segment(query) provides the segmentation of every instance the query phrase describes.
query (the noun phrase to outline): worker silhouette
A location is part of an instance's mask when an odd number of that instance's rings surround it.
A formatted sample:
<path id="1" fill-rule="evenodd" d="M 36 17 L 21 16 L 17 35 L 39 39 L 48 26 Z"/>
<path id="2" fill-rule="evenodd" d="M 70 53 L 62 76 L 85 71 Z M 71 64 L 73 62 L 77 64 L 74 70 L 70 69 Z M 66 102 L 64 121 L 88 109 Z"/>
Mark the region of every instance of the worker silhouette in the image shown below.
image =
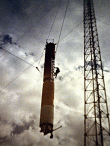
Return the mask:
<path id="1" fill-rule="evenodd" d="M 56 79 L 57 75 L 60 71 L 61 70 L 57 67 L 55 67 L 56 70 L 54 74 L 54 75 Z"/>

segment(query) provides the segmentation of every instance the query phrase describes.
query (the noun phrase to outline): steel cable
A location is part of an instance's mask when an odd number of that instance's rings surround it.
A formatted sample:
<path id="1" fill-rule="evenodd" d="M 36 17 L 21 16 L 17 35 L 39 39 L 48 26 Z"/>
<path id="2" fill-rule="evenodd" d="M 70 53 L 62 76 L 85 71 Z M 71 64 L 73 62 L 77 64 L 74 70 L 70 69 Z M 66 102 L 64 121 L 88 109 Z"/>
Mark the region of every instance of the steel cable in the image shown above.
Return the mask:
<path id="1" fill-rule="evenodd" d="M 12 83 L 21 75 L 32 66 L 33 67 L 35 68 L 40 72 L 38 68 L 39 67 L 36 67 L 32 64 L 29 63 L 17 56 L 6 50 L 2 48 L 3 50 L 17 58 L 21 60 L 29 65 L 31 65 L 26 69 L 22 72 L 22 73 L 17 76 L 9 83 L 0 91 L 1 92 L 5 89 Z M 27 30 L 26 33 L 23 34 L 17 41 L 18 41 L 27 33 L 31 30 L 31 28 Z M 40 58 L 34 62 L 37 62 L 38 60 L 41 60 L 41 59 L 43 55 L 44 50 L 44 48 Z M 42 18 L 38 20 L 40 21 L 44 16 L 44 15 L 41 17 Z M 46 13 L 47 14 L 53 7 Z M 41 61 L 39 61 L 38 65 L 40 62 Z M 49 34 L 51 31 L 50 29 L 50 31 Z M 60 1 L 60 3 L 61 3 L 61 2 Z"/>
<path id="2" fill-rule="evenodd" d="M 1 49 L 10 54 L 22 61 L 35 68 L 36 67 L 26 61 L 15 55 L 8 51 L 3 48 L 1 48 Z"/>
<path id="3" fill-rule="evenodd" d="M 61 0 L 60 1 L 59 5 L 58 8 L 58 9 L 54 18 L 50 31 L 48 36 L 47 38 L 48 40 L 51 33 L 55 20 L 59 11 L 61 4 Z"/>
<path id="4" fill-rule="evenodd" d="M 58 47 L 61 35 L 64 23 L 67 11 L 69 2 L 69 0 L 67 2 L 67 3 L 65 12 L 62 24 L 59 36 L 56 48 L 56 53 L 58 48 Z"/>
<path id="5" fill-rule="evenodd" d="M 82 21 L 74 28 L 62 38 L 58 41 L 60 42 L 72 32 L 84 21 Z"/>
<path id="6" fill-rule="evenodd" d="M 26 71 L 31 67 L 34 67 L 35 68 L 40 72 L 38 68 L 33 65 L 28 64 L 30 65 L 30 66 L 24 70 L 17 76 L 8 83 L 0 92 L 1 92 L 5 89 L 12 83 L 19 77 Z M 42 56 L 41 54 L 41 57 L 34 62 L 33 64 L 37 62 L 39 60 L 40 60 Z"/>
<path id="7" fill-rule="evenodd" d="M 54 6 L 46 12 L 40 19 L 35 22 L 35 24 L 40 22 L 46 15 L 47 14 L 56 6 Z M 36 26 L 32 25 L 22 36 L 17 39 L 17 41 L 18 41 L 24 36 L 34 27 Z M 57 4 L 59 1 L 60 0 L 58 0 Z"/>

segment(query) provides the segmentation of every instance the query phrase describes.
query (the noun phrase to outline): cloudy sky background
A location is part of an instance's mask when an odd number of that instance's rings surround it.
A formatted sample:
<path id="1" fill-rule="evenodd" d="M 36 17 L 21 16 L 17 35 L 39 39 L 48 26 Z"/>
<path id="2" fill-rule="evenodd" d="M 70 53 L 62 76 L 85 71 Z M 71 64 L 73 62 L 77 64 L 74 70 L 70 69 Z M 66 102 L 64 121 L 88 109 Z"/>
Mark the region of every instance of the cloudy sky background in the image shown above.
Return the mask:
<path id="1" fill-rule="evenodd" d="M 56 13 L 61 1 L 61 4 L 49 38 L 54 40 L 55 43 L 57 43 L 66 7 L 67 3 L 67 0 L 23 0 L 0 0 L 0 43 L 5 50 L 0 49 L 0 120 L 0 146 L 38 146 L 44 145 L 47 146 L 65 146 L 70 145 L 79 146 L 83 146 L 83 127 L 84 103 L 83 68 L 84 62 L 83 57 L 83 34 L 83 0 L 70 0 L 61 36 L 61 38 L 65 37 L 59 44 L 56 55 L 55 66 L 59 67 L 61 72 L 60 72 L 55 80 L 55 104 L 54 127 L 64 126 L 62 128 L 54 132 L 54 136 L 53 140 L 50 140 L 48 135 L 44 137 L 39 131 L 40 106 L 41 102 L 43 78 L 44 50 L 46 39 L 47 39 Z M 110 97 L 109 93 L 110 87 L 110 38 L 110 0 L 95 0 L 94 4 L 96 15 L 101 53 L 104 69 L 105 81 L 108 100 L 108 104 L 110 107 Z M 7 42 L 3 42 L 3 38 L 7 35 L 11 36 L 12 43 Z M 6 50 L 15 55 L 22 59 L 21 60 L 5 51 Z M 35 67 L 39 67 L 40 73 Z M 67 34 L 74 29 L 68 36 Z M 28 65 L 33 63 L 33 66 Z"/>

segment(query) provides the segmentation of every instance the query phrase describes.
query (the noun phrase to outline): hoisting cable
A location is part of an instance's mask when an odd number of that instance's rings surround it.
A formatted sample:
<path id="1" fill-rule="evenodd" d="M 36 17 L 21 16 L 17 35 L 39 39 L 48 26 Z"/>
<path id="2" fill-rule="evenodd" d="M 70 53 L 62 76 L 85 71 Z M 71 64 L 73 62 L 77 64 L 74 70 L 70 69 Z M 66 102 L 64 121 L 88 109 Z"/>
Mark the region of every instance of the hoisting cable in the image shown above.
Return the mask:
<path id="1" fill-rule="evenodd" d="M 37 68 L 35 66 L 31 64 L 17 56 L 6 50 L 2 47 L 1 49 L 10 54 L 22 61 L 35 68 Z M 36 69 L 40 72 L 38 68 Z"/>
<path id="2" fill-rule="evenodd" d="M 0 91 L 1 93 L 6 87 L 7 89 L 7 85 L 8 86 L 13 82 L 21 75 L 32 66 L 33 67 L 35 68 L 40 72 L 38 68 L 39 67 L 36 67 L 33 65 L 29 63 L 17 56 L 2 48 L 3 50 L 16 57 L 29 65 L 31 65 L 26 69 L 25 69 L 22 73 L 17 76 L 9 83 Z M 29 29 L 26 31 L 27 32 L 23 34 L 17 41 L 21 39 L 25 34 L 31 30 L 32 29 Z M 44 48 L 40 58 L 34 62 L 37 62 L 39 60 L 42 60 L 41 59 L 43 55 L 44 50 Z M 41 17 L 42 18 L 38 20 L 40 21 L 44 16 L 44 15 Z M 50 11 L 50 10 L 49 10 L 45 15 Z M 51 10 L 52 8 L 53 8 L 52 6 Z M 39 62 L 40 65 L 40 61 Z M 60 3 L 61 3 L 61 2 L 60 1 Z"/>
<path id="3" fill-rule="evenodd" d="M 40 19 L 35 22 L 35 23 L 39 23 L 40 21 L 41 20 L 43 19 L 41 18 L 45 18 L 43 17 L 51 11 L 51 9 L 52 9 L 56 6 L 54 6 L 46 12 Z M 19 41 L 24 35 L 25 37 L 25 33 L 26 35 L 31 29 L 32 28 L 36 26 L 33 25 L 25 32 L 24 33 L 24 34 L 16 40 Z M 57 4 L 59 1 L 60 0 L 58 0 Z"/>
<path id="4" fill-rule="evenodd" d="M 41 56 L 39 59 L 38 65 L 39 67 L 40 62 L 44 52 L 44 48 L 43 50 Z"/>
<path id="5" fill-rule="evenodd" d="M 61 1 L 63 0 L 59 0 L 58 10 L 57 11 L 52 24 L 48 35 L 47 40 L 49 39 L 53 26 L 55 22 L 55 20 L 59 11 L 61 5 Z M 38 65 L 39 66 L 41 60 L 40 58 Z M 44 50 L 43 51 L 41 57 L 42 58 Z"/>
<path id="6" fill-rule="evenodd" d="M 32 66 L 29 66 L 29 67 L 25 69 L 25 70 L 20 73 L 22 74 L 20 74 L 13 79 L 4 87 L 3 88 L 0 92 L 3 92 L 4 88 L 5 89 L 12 83 L 20 76 L 27 70 Z"/>
<path id="7" fill-rule="evenodd" d="M 0 91 L 1 93 L 6 87 L 7 89 L 7 85 L 8 86 L 13 82 L 21 75 L 32 66 L 33 67 L 35 68 L 40 72 L 37 66 L 36 68 L 33 64 L 39 60 L 41 60 L 41 59 L 43 55 L 44 49 L 43 50 L 43 51 L 40 58 L 37 60 L 32 64 L 29 63 L 17 56 L 2 48 L 3 50 L 16 57 L 29 65 L 31 65 L 29 67 L 25 69 L 22 73 L 17 76 L 9 83 Z M 27 33 L 31 30 L 31 28 L 29 28 L 26 32 L 26 33 L 25 33 L 19 38 L 18 38 L 17 42 L 18 41 Z M 51 9 L 55 7 L 53 7 L 43 15 L 37 22 L 39 22 Z M 61 2 L 60 1 L 60 3 L 61 3 Z M 40 64 L 40 61 L 39 62 Z"/>
<path id="8" fill-rule="evenodd" d="M 58 8 L 58 9 L 54 18 L 52 25 L 50 29 L 49 36 L 48 34 L 47 40 L 48 40 L 52 30 L 55 20 L 59 11 L 61 4 L 61 0 L 60 1 Z"/>
<path id="9" fill-rule="evenodd" d="M 62 38 L 58 41 L 60 42 L 72 32 L 84 21 L 82 21 L 74 28 Z"/>
<path id="10" fill-rule="evenodd" d="M 33 65 L 30 66 L 24 70 L 17 76 L 8 83 L 0 92 L 1 92 L 5 89 L 12 83 L 19 77 L 26 71 L 31 67 L 33 67 Z M 39 59 L 36 60 L 33 64 L 41 59 L 42 55 L 41 55 Z M 37 66 L 36 69 L 38 70 Z M 35 69 L 35 66 L 34 67 Z"/>
<path id="11" fill-rule="evenodd" d="M 6 50 L 1 47 L 1 49 L 2 49 L 8 53 L 12 55 L 21 60 L 29 65 L 35 67 L 33 68 L 37 68 L 38 72 L 40 70 L 36 67 L 29 63 L 17 56 Z M 32 27 L 28 29 L 22 36 L 17 39 L 18 42 L 24 35 L 30 31 Z M 38 23 L 53 7 L 54 9 L 54 5 L 50 10 L 45 13 L 36 23 Z M 53 21 L 53 25 L 52 23 L 51 29 L 48 36 L 48 38 L 50 34 L 54 23 Z M 59 7 L 60 7 L 61 1 L 62 0 L 57 1 L 59 2 L 60 1 Z M 54 20 L 54 22 L 57 15 L 58 12 L 57 12 L 55 17 Z M 42 55 L 41 56 L 43 56 L 43 52 Z M 58 10 L 59 12 L 59 9 Z M 33 26 L 34 26 L 34 25 L 33 24 Z M 17 30 L 17 29 L 16 28 L 16 30 Z M 41 58 L 42 57 L 40 57 L 40 58 Z M 40 64 L 40 61 L 39 62 Z"/>
<path id="12" fill-rule="evenodd" d="M 58 47 L 61 35 L 64 23 L 67 11 L 69 2 L 69 0 L 68 1 L 66 7 L 66 8 L 63 20 L 60 32 L 57 44 L 56 49 L 56 53 L 58 48 Z"/>
<path id="13" fill-rule="evenodd" d="M 31 25 L 33 26 L 29 27 L 29 29 L 24 32 L 23 35 L 22 35 L 15 41 L 18 42 L 19 42 L 20 39 L 24 36 L 30 31 L 32 30 L 30 29 L 36 26 L 34 25 L 40 22 L 51 10 L 55 7 L 60 0 L 59 0 L 55 3 L 57 4 L 55 5 L 48 10 L 44 15 L 43 13 L 43 16 L 36 21 L 35 24 Z M 19 28 L 14 29 L 17 30 Z M 18 43 L 14 43 L 16 44 Z M 18 45 L 18 47 L 19 47 L 19 46 Z"/>

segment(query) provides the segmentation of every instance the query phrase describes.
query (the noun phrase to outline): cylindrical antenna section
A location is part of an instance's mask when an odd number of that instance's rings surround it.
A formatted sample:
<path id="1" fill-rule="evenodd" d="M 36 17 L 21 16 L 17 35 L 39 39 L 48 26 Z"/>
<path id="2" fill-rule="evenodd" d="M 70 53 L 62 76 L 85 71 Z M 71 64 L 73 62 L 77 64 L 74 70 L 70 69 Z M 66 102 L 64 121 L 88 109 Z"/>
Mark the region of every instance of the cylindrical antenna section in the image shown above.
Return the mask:
<path id="1" fill-rule="evenodd" d="M 40 118 L 40 123 L 41 131 L 39 131 L 44 133 L 44 135 L 45 135 L 49 133 L 51 133 L 51 139 L 53 136 L 52 137 L 53 127 L 54 111 L 54 76 L 53 78 L 54 74 L 54 68 L 55 52 L 55 44 L 53 43 L 46 43 L 45 53 L 45 57 L 44 72 L 43 86 L 42 95 L 41 109 Z"/>

